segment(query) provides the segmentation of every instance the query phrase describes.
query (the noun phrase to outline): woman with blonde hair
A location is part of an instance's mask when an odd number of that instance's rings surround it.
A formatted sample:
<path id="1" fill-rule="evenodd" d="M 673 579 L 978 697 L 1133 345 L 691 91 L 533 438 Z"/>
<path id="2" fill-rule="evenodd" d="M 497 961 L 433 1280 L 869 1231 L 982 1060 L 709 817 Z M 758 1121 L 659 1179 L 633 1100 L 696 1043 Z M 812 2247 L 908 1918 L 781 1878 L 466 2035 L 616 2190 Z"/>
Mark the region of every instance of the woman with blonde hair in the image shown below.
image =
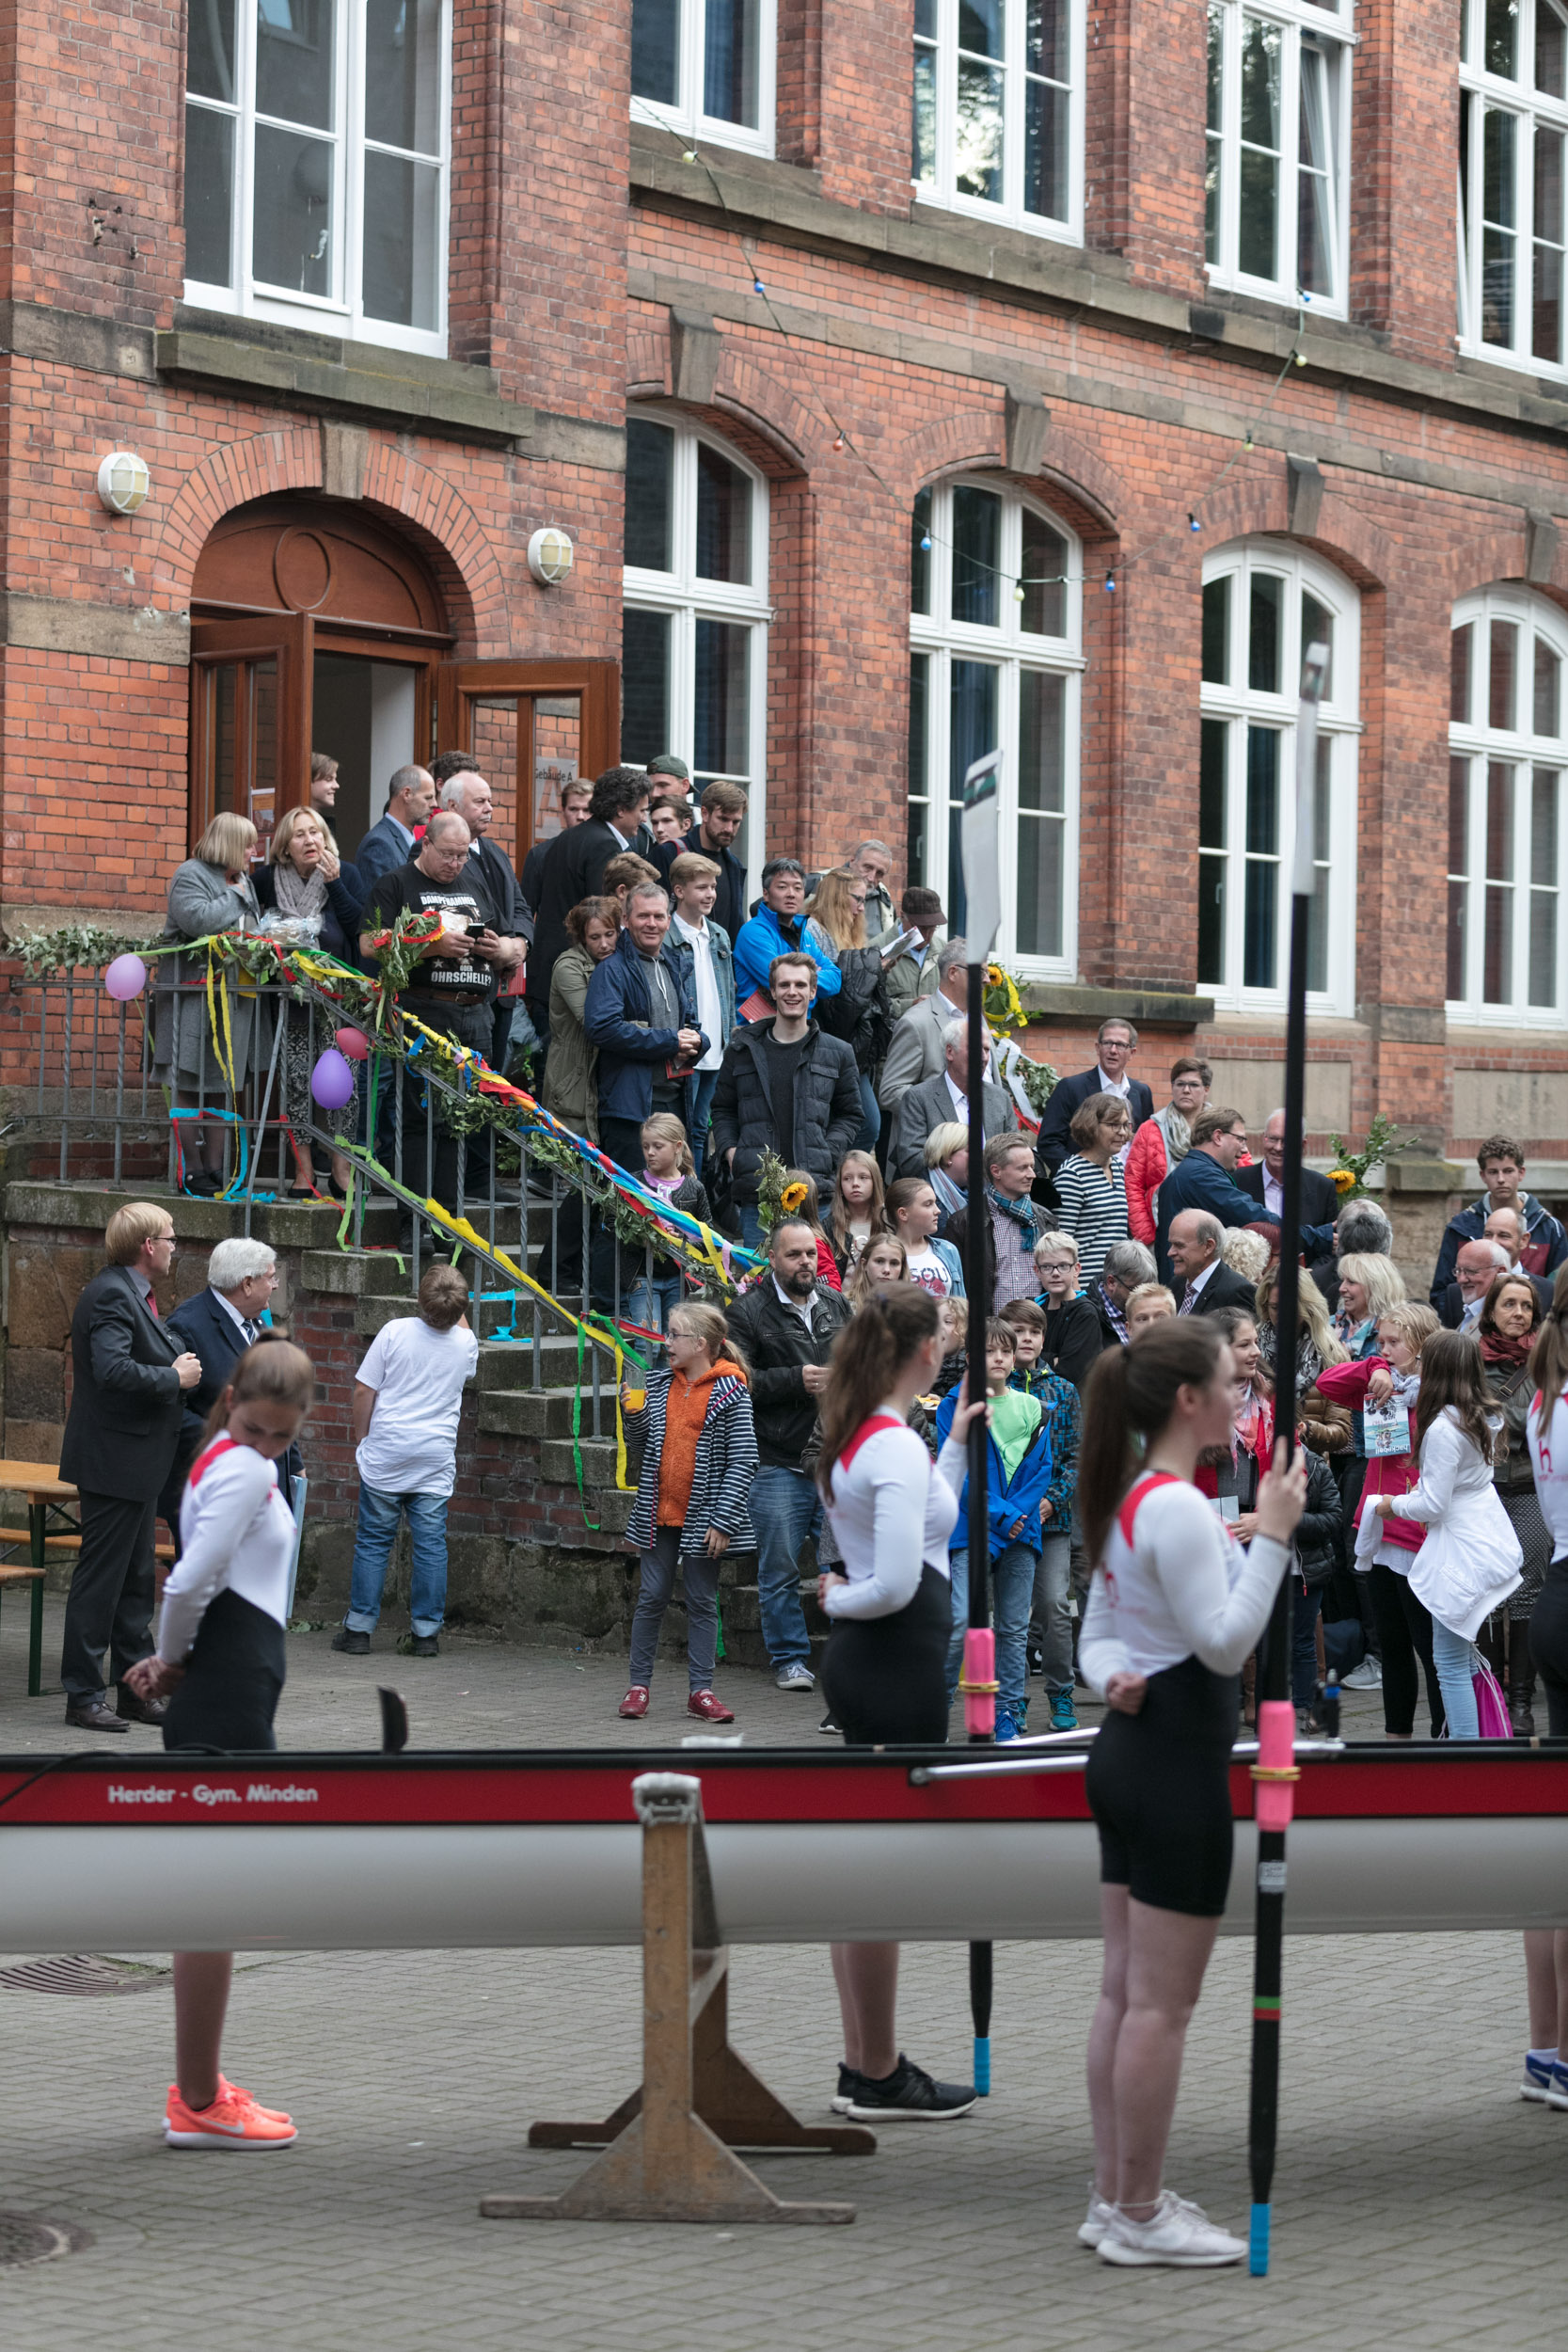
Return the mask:
<path id="1" fill-rule="evenodd" d="M 209 1014 L 207 958 L 175 954 L 159 959 L 154 978 L 154 1075 L 173 1095 L 177 1152 L 185 1191 L 212 1196 L 223 1190 L 227 1120 L 193 1116 L 212 1101 L 231 1114 L 238 1105 L 230 1091 L 230 1072 L 236 1096 L 253 1069 L 265 1066 L 273 1040 L 269 1008 L 248 982 L 242 988 L 227 966 L 214 979 L 224 997 L 227 1019 L 222 1036 L 214 1036 Z M 178 866 L 169 884 L 164 941 L 193 943 L 222 932 L 257 930 L 261 911 L 249 871 L 259 834 L 248 818 L 225 810 L 212 818 L 190 857 Z"/>
<path id="2" fill-rule="evenodd" d="M 937 1232 L 944 1238 L 949 1218 L 967 1205 L 969 1136 L 968 1128 L 956 1120 L 942 1122 L 927 1133 L 923 1151 L 924 1161 L 941 1213 Z"/>
<path id="3" fill-rule="evenodd" d="M 871 1152 L 851 1148 L 844 1156 L 837 1170 L 829 1210 L 828 1234 L 841 1283 L 872 1236 L 885 1227 L 885 1192 L 882 1172 Z"/>
<path id="4" fill-rule="evenodd" d="M 872 1077 L 885 1054 L 893 1025 L 885 985 L 883 953 L 867 945 L 865 917 L 868 885 L 864 877 L 847 866 L 825 871 L 801 916 L 805 943 L 837 966 L 843 986 L 835 996 L 819 995 L 812 1017 L 828 1033 L 848 1043 L 855 1055 L 863 1121 L 854 1142 L 857 1150 L 872 1151 L 879 1135 L 881 1116 Z"/>
<path id="5" fill-rule="evenodd" d="M 1334 1320 L 1334 1328 L 1346 1349 L 1347 1359 L 1354 1359 L 1375 1351 L 1378 1320 L 1393 1307 L 1407 1303 L 1408 1295 L 1403 1278 L 1389 1257 L 1371 1253 L 1348 1253 L 1338 1260 L 1340 1309 Z"/>
<path id="6" fill-rule="evenodd" d="M 908 1282 L 908 1258 L 904 1241 L 895 1233 L 882 1232 L 873 1236 L 844 1286 L 844 1295 L 853 1309 L 863 1308 L 874 1297 L 884 1293 L 892 1286 Z"/>
<path id="7" fill-rule="evenodd" d="M 356 961 L 362 906 L 352 866 L 345 873 L 325 817 L 310 806 L 286 810 L 271 837 L 265 861 L 253 874 L 255 892 L 262 915 L 317 926 L 314 944 L 340 961 Z M 338 1140 L 352 1141 L 359 1116 L 356 1096 L 338 1110 L 316 1105 L 310 1090 L 310 1073 L 320 1054 L 330 1041 L 330 1023 L 309 1007 L 291 1000 L 284 1005 L 283 1088 L 290 1143 L 296 1166 L 295 1198 L 319 1198 L 308 1132 L 312 1123 Z M 340 1198 L 346 1193 L 351 1165 L 341 1150 L 329 1152 L 331 1182 Z"/>

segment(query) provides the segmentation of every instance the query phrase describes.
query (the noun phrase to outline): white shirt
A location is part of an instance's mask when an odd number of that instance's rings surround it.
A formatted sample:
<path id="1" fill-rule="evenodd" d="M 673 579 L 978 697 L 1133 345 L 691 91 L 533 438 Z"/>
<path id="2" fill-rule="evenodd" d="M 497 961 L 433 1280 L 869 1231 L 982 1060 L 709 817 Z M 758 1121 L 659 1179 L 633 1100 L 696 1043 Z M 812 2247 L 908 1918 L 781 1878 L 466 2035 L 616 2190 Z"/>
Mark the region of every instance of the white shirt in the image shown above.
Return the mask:
<path id="1" fill-rule="evenodd" d="M 1554 1561 L 1568 1556 L 1568 1399 L 1559 1396 L 1544 1437 L 1538 1426 L 1539 1400 L 1538 1391 L 1527 1424 L 1527 1439 L 1534 1475 L 1536 1493 L 1545 1524 L 1552 1539 Z"/>
<path id="2" fill-rule="evenodd" d="M 225 1294 L 213 1289 L 211 1295 L 230 1315 L 241 1331 L 242 1339 L 245 1337 L 246 1319 Z M 251 1337 L 246 1338 L 246 1345 L 253 1343 L 254 1336 L 261 1328 L 260 1317 L 250 1319 Z"/>
<path id="3" fill-rule="evenodd" d="M 199 1454 L 192 1468 L 180 1508 L 182 1555 L 164 1585 L 157 1654 L 165 1663 L 179 1664 L 187 1657 L 206 1610 L 221 1591 L 228 1588 L 281 1625 L 285 1623 L 295 1533 L 293 1517 L 277 1486 L 277 1464 L 223 1434 Z"/>
<path id="4" fill-rule="evenodd" d="M 919 1250 L 907 1250 L 907 1279 L 940 1299 L 952 1295 L 953 1281 L 950 1270 L 927 1241 Z"/>
<path id="5" fill-rule="evenodd" d="M 1262 1188 L 1263 1206 L 1283 1218 L 1283 1190 L 1282 1182 L 1275 1177 L 1264 1163 Z"/>
<path id="6" fill-rule="evenodd" d="M 1259 1534 L 1247 1549 L 1232 1539 L 1197 1488 L 1182 1479 L 1147 1490 L 1131 1515 L 1132 1541 L 1122 1533 L 1126 1505 L 1112 1525 L 1092 1583 L 1080 1643 L 1080 1665 L 1090 1685 L 1102 1697 L 1109 1678 L 1119 1672 L 1153 1676 L 1194 1656 L 1217 1675 L 1236 1675 L 1265 1627 L 1289 1556 L 1286 1546 Z"/>
<path id="7" fill-rule="evenodd" d="M 967 1094 L 959 1090 L 953 1080 L 950 1073 L 944 1073 L 949 1092 L 957 1111 L 958 1123 L 967 1125 L 969 1113 Z"/>
<path id="8" fill-rule="evenodd" d="M 451 1497 L 455 1483 L 455 1446 L 463 1387 L 477 1364 L 478 1342 L 473 1332 L 461 1325 L 437 1332 L 416 1315 L 388 1322 L 373 1340 L 355 1378 L 378 1392 L 370 1428 L 356 1455 L 364 1483 L 388 1494 L 416 1492 Z"/>
<path id="9" fill-rule="evenodd" d="M 878 1431 L 846 1451 L 853 1455 L 847 1470 L 842 1459 L 834 1466 L 828 1515 L 848 1584 L 830 1584 L 824 1609 L 832 1618 L 877 1618 L 907 1607 L 917 1592 L 925 1565 L 949 1580 L 948 1542 L 958 1516 L 958 1496 L 967 1471 L 965 1442 L 950 1437 L 934 1470 L 925 1446 L 892 1406 L 883 1406 L 901 1425 Z"/>
<path id="10" fill-rule="evenodd" d="M 1182 1314 L 1189 1314 L 1196 1311 L 1195 1303 L 1212 1276 L 1216 1272 L 1221 1261 L 1217 1256 L 1200 1274 L 1187 1282 L 1179 1311 Z"/>
<path id="11" fill-rule="evenodd" d="M 815 1292 L 809 1294 L 803 1298 L 796 1297 L 784 1288 L 776 1275 L 772 1277 L 778 1297 L 784 1306 L 799 1315 L 804 1323 L 808 1333 L 815 1335 L 812 1311 L 815 1299 Z"/>
<path id="12" fill-rule="evenodd" d="M 705 1053 L 695 1066 L 700 1073 L 720 1068 L 727 1042 L 722 1030 L 722 1011 L 709 930 L 705 920 L 699 926 L 692 926 L 677 914 L 673 917 L 673 927 L 677 938 L 691 945 L 699 1029 L 711 1041 Z"/>
<path id="13" fill-rule="evenodd" d="M 1485 1303 L 1485 1298 L 1482 1295 L 1465 1305 L 1459 1328 L 1464 1331 L 1472 1328 L 1478 1323 Z"/>

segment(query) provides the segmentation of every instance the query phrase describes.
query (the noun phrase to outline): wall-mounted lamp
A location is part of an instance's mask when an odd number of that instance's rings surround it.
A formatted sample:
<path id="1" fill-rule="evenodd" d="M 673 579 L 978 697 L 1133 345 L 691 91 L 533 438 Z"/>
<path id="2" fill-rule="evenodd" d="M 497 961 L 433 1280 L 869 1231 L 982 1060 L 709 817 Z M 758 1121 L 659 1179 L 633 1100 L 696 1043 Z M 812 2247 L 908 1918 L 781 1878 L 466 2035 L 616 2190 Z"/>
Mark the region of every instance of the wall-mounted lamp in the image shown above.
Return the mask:
<path id="1" fill-rule="evenodd" d="M 101 501 L 109 511 L 123 516 L 134 515 L 147 500 L 150 487 L 150 470 L 145 461 L 135 453 L 121 450 L 112 452 L 102 459 L 97 470 L 96 486 Z"/>
<path id="2" fill-rule="evenodd" d="M 558 527 L 546 526 L 535 531 L 530 538 L 527 560 L 531 576 L 542 585 L 551 586 L 562 583 L 571 573 L 575 559 L 574 545 L 568 534 Z"/>

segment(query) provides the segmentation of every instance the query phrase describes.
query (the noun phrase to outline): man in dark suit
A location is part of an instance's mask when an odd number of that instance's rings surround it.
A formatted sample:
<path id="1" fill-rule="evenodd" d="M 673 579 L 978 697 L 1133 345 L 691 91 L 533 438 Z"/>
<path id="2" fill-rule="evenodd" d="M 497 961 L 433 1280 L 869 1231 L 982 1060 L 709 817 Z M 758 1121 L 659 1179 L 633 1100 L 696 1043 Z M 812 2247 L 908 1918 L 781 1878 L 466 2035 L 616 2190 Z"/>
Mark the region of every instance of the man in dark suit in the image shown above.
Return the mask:
<path id="1" fill-rule="evenodd" d="M 158 1496 L 177 1452 L 183 1395 L 197 1387 L 201 1360 L 158 1315 L 152 1284 L 168 1274 L 176 1245 L 168 1211 L 154 1203 L 132 1201 L 116 1212 L 106 1228 L 107 1266 L 85 1286 L 71 1320 L 72 1395 L 61 1451 L 60 1476 L 78 1486 L 82 1543 L 67 1598 L 61 1673 L 68 1724 L 90 1730 L 123 1733 L 132 1722 L 161 1723 L 167 1702 L 140 1700 L 126 1688 L 125 1675 L 152 1649 L 150 1627 L 155 1598 L 155 1522 Z M 119 1689 L 117 1708 L 109 1708 L 103 1670 L 106 1648 Z"/>
<path id="2" fill-rule="evenodd" d="M 501 965 L 500 990 L 510 990 L 514 971 L 524 960 L 535 929 L 513 866 L 499 845 L 487 837 L 494 820 L 494 804 L 490 785 L 476 769 L 455 772 L 439 788 L 439 805 L 462 816 L 470 829 L 469 861 L 477 866 L 488 887 L 491 902 L 500 915 L 499 931 L 512 954 L 511 962 Z M 492 1042 L 487 1057 L 492 1070 L 504 1073 L 515 1001 L 510 993 L 499 993 L 494 1009 Z"/>
<path id="3" fill-rule="evenodd" d="M 1052 1092 L 1040 1123 L 1036 1153 L 1041 1172 L 1053 1175 L 1073 1149 L 1069 1133 L 1071 1119 L 1084 1101 L 1101 1090 L 1124 1099 L 1134 1131 L 1154 1114 L 1152 1089 L 1143 1081 L 1127 1077 L 1127 1064 L 1139 1041 L 1132 1024 L 1117 1017 L 1102 1022 L 1097 1039 L 1097 1067 L 1059 1081 Z"/>
<path id="4" fill-rule="evenodd" d="M 1167 1242 L 1178 1314 L 1212 1313 L 1227 1307 L 1239 1307 L 1256 1313 L 1256 1286 L 1223 1262 L 1224 1229 L 1218 1218 L 1203 1211 L 1189 1209 L 1181 1211 L 1171 1223 Z"/>
<path id="5" fill-rule="evenodd" d="M 556 835 L 552 834 L 535 841 L 527 852 L 519 878 L 519 884 L 531 919 L 536 910 L 544 863 Z M 577 779 L 562 785 L 561 791 L 561 831 L 571 831 L 587 821 L 594 787 L 590 780 Z"/>
<path id="6" fill-rule="evenodd" d="M 1553 1283 L 1544 1276 L 1530 1276 L 1513 1255 L 1519 1242 L 1506 1221 L 1497 1233 L 1490 1218 L 1486 1236 L 1462 1242 L 1455 1258 L 1456 1279 L 1448 1285 L 1438 1304 L 1439 1323 L 1447 1329 L 1475 1329 L 1494 1279 L 1508 1272 L 1531 1284 L 1544 1316 L 1551 1310 Z M 1509 1210 L 1494 1213 L 1497 1220 L 1511 1220 L 1515 1229 L 1521 1224 L 1515 1212 Z"/>
<path id="7" fill-rule="evenodd" d="M 1262 1130 L 1260 1161 L 1234 1169 L 1233 1180 L 1237 1187 L 1282 1220 L 1285 1157 L 1285 1114 L 1282 1109 L 1272 1112 Z M 1301 1221 L 1304 1227 L 1331 1225 L 1338 1215 L 1339 1197 L 1329 1178 L 1319 1171 L 1303 1166 L 1301 1172 Z M 1325 1249 L 1307 1265 L 1320 1282 L 1332 1266 L 1332 1249 Z"/>
<path id="8" fill-rule="evenodd" d="M 535 1030 L 547 1046 L 549 993 L 554 965 L 571 943 L 565 926 L 566 915 L 582 898 L 601 894 L 605 870 L 612 857 L 638 847 L 637 836 L 646 824 L 651 792 L 643 771 L 623 765 L 605 771 L 594 783 L 588 821 L 558 834 L 550 844 L 541 872 L 532 946 L 528 958 L 526 1001 Z"/>
<path id="9" fill-rule="evenodd" d="M 747 795 L 739 786 L 717 780 L 704 788 L 699 821 L 679 840 L 656 845 L 652 861 L 666 878 L 674 859 L 685 850 L 710 858 L 721 868 L 717 896 L 710 918 L 724 929 L 733 944 L 748 915 L 746 869 L 731 849 L 743 825 L 748 808 Z"/>
<path id="10" fill-rule="evenodd" d="M 428 771 L 411 764 L 395 771 L 390 780 L 386 812 L 362 838 L 355 858 L 366 912 L 374 907 L 374 882 L 387 873 L 405 866 L 417 852 L 416 830 L 427 822 L 435 804 L 436 787 Z M 376 929 L 382 926 L 371 924 L 366 928 Z"/>
<path id="11" fill-rule="evenodd" d="M 158 1514 L 167 1524 L 180 1551 L 179 1509 L 186 1477 L 200 1448 L 207 1418 L 232 1375 L 238 1358 L 258 1339 L 277 1281 L 275 1251 L 258 1240 L 235 1236 L 216 1243 L 209 1259 L 207 1289 L 183 1302 L 167 1319 L 167 1329 L 198 1356 L 201 1369 L 198 1386 L 186 1392 L 176 1458 L 159 1499 Z M 292 1445 L 278 1464 L 278 1482 L 286 1500 L 291 1498 L 290 1479 L 303 1468 L 297 1445 Z"/>
<path id="12" fill-rule="evenodd" d="M 924 1154 L 927 1137 L 933 1128 L 947 1123 L 967 1123 L 969 1062 L 967 1025 L 957 1017 L 949 1023 L 943 1040 L 945 1065 L 942 1072 L 901 1092 L 894 1120 L 889 1162 L 895 1177 L 924 1177 L 927 1173 Z M 1009 1092 L 999 1085 L 982 1081 L 983 1139 L 1018 1129 L 1018 1117 Z"/>

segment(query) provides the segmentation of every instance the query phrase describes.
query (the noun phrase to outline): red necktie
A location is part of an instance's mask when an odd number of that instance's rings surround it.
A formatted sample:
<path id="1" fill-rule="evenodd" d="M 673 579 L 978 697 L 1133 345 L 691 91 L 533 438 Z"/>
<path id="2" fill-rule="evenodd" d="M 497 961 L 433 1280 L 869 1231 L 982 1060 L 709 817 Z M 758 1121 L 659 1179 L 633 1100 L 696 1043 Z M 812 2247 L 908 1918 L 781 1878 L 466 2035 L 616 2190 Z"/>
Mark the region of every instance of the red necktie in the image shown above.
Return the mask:
<path id="1" fill-rule="evenodd" d="M 146 1303 L 149 1311 L 154 1319 L 159 1319 L 159 1311 L 154 1293 L 150 1289 L 146 1296 Z"/>

